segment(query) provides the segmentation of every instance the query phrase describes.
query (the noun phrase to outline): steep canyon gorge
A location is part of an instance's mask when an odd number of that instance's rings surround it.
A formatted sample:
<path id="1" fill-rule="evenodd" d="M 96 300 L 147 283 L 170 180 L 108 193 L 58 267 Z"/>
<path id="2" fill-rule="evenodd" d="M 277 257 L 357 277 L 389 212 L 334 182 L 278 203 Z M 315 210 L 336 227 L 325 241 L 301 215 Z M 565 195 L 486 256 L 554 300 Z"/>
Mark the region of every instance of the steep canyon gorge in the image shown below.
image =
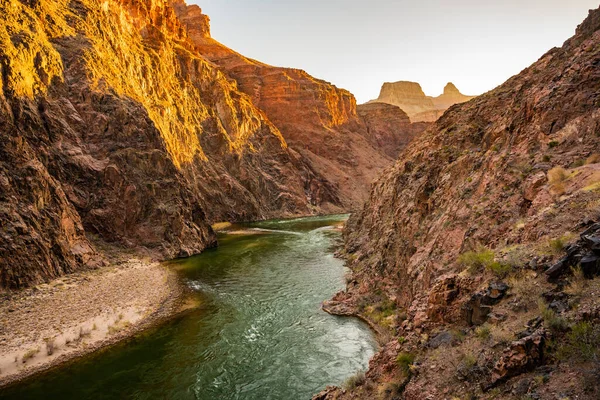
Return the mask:
<path id="1" fill-rule="evenodd" d="M 26 331 L 30 312 L 47 298 L 96 296 L 101 279 L 130 315 L 171 315 L 180 304 L 166 299 L 173 285 L 179 301 L 192 291 L 201 307 L 210 307 L 211 328 L 194 339 L 227 355 L 230 342 L 253 358 L 251 343 L 268 342 L 257 327 L 263 321 L 272 339 L 290 329 L 300 346 L 323 339 L 322 348 L 310 348 L 329 369 L 344 362 L 344 347 L 334 362 L 323 348 L 335 346 L 337 331 L 359 359 L 314 381 L 319 388 L 366 363 L 375 347 L 364 322 L 331 317 L 320 310 L 318 295 L 346 288 L 321 305 L 328 314 L 358 317 L 370 326 L 380 345 L 365 373 L 359 373 L 340 387 L 330 386 L 313 399 L 599 399 L 600 393 L 600 74 L 600 9 L 592 10 L 571 38 L 495 89 L 476 97 L 464 95 L 450 82 L 439 97 L 426 96 L 418 82 L 384 83 L 378 99 L 359 105 L 351 93 L 298 69 L 272 66 L 244 56 L 212 38 L 209 18 L 199 7 L 180 0 L 7 0 L 0 2 L 0 292 L 0 387 L 6 364 L 21 368 L 39 353 L 42 340 L 51 358 L 55 341 Z M 198 365 L 207 360 L 218 365 L 200 386 L 233 397 L 219 381 L 224 364 L 181 347 L 178 352 Z M 38 352 L 10 353 L 5 349 L 22 340 L 6 328 L 12 319 L 26 322 L 16 330 L 30 337 Z M 116 340 L 127 336 L 122 314 L 113 307 L 104 330 Z M 135 280 L 133 294 L 152 288 L 154 304 L 125 304 L 128 279 Z M 180 259 L 169 264 L 185 277 L 181 286 L 157 261 Z M 270 369 L 277 369 L 288 348 L 274 339 L 280 352 L 271 354 Z M 283 309 L 305 295 L 295 321 Z M 80 322 L 74 325 L 77 344 L 97 334 L 84 331 Z M 352 213 L 342 230 L 346 216 L 283 220 L 287 218 Z M 284 394 L 297 375 L 286 377 L 278 388 Z M 350 270 L 344 280 L 342 261 L 333 259 L 334 248 Z M 211 341 L 224 332 L 231 334 L 231 342 Z M 156 337 L 134 344 L 153 349 Z M 192 336 L 200 324 L 195 320 L 186 326 Z M 41 323 L 56 329 L 53 318 L 41 318 Z M 238 377 L 251 369 L 236 364 Z M 314 388 L 296 383 L 304 395 Z M 225 300 L 235 299 L 236 315 Z M 69 319 L 69 312 L 62 308 L 59 319 Z M 244 297 L 230 297 L 224 286 Z M 193 381 L 198 371 L 185 371 Z M 269 388 L 256 386 L 265 397 Z M 282 325 L 267 325 L 269 317 Z M 262 373 L 263 383 L 274 373 Z M 172 324 L 162 332 L 177 331 Z M 102 374 L 112 375 L 110 364 Z"/>
<path id="2" fill-rule="evenodd" d="M 93 241 L 103 241 L 131 248 L 145 246 L 164 259 L 195 254 L 217 243 L 209 224 L 221 221 L 245 221 L 277 217 L 354 210 L 366 199 L 371 181 L 395 158 L 406 142 L 425 127 L 408 123 L 392 128 L 379 124 L 377 114 L 367 118 L 358 115 L 352 94 L 298 70 L 272 67 L 241 56 L 210 38 L 209 20 L 197 6 L 187 6 L 181 1 L 54 0 L 24 1 L 12 0 L 1 3 L 3 21 L 0 52 L 2 121 L 0 199 L 4 235 L 0 242 L 0 285 L 13 288 L 39 283 L 86 266 L 93 267 L 106 263 Z M 377 124 L 378 140 L 371 140 L 369 124 Z"/>

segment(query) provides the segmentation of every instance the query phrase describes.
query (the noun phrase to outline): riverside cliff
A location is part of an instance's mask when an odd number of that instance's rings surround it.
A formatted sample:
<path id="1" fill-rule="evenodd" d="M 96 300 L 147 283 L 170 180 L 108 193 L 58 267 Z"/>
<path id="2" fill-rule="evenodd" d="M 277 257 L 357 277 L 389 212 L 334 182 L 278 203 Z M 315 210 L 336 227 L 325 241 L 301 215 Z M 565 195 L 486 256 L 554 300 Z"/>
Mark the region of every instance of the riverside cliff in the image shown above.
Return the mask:
<path id="1" fill-rule="evenodd" d="M 379 328 L 384 347 L 372 361 L 368 373 L 349 382 L 345 390 L 331 388 L 315 398 L 489 399 L 556 398 L 596 399 L 600 394 L 600 303 L 597 294 L 600 289 L 600 153 L 600 113 L 597 95 L 600 87 L 600 11 L 595 9 L 561 48 L 553 48 L 532 65 L 497 88 L 469 102 L 453 107 L 405 149 L 396 163 L 376 183 L 362 211 L 352 216 L 345 231 L 345 253 L 353 273 L 348 289 L 323 306 L 329 313 L 361 316 Z"/>
<path id="2" fill-rule="evenodd" d="M 0 240 L 0 287 L 17 288 L 39 283 L 84 267 L 94 268 L 107 262 L 95 242 L 104 241 L 130 248 L 146 247 L 162 259 L 191 255 L 217 244 L 209 223 L 226 220 L 235 221 L 349 210 L 366 198 L 370 181 L 391 162 L 389 149 L 377 148 L 378 142 L 370 140 L 366 126 L 357 114 L 353 95 L 297 70 L 273 68 L 245 59 L 210 39 L 209 20 L 197 6 L 186 6 L 182 1 L 146 0 L 11 0 L 0 3 L 0 75 L 0 216 L 4 224 Z M 244 59 L 265 85 L 258 95 L 251 87 L 255 78 L 245 78 L 202 43 L 209 40 L 212 47 L 225 50 L 235 64 Z M 281 87 L 281 79 L 291 83 Z"/>

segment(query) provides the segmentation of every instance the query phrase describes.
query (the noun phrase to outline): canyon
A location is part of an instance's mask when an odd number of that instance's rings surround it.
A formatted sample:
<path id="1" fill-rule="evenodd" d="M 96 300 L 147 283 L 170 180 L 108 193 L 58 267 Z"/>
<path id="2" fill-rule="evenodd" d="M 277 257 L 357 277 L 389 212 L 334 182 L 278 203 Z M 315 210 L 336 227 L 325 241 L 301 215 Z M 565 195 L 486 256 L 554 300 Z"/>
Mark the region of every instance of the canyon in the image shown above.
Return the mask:
<path id="1" fill-rule="evenodd" d="M 372 100 L 368 103 L 385 103 L 395 105 L 401 108 L 409 117 L 412 122 L 433 122 L 443 115 L 446 110 L 454 105 L 466 102 L 476 97 L 464 95 L 460 92 L 454 84 L 450 82 L 445 86 L 442 94 L 436 97 L 426 96 L 419 83 L 406 81 L 401 81 L 392 83 L 387 82 L 383 84 L 379 96 L 376 100 Z"/>
<path id="2" fill-rule="evenodd" d="M 354 210 L 366 199 L 370 184 L 410 139 L 425 128 L 407 123 L 390 131 L 371 116 L 369 124 L 377 124 L 379 140 L 371 140 L 366 121 L 358 115 L 352 94 L 298 70 L 272 67 L 241 56 L 210 38 L 209 20 L 197 5 L 188 6 L 181 1 L 141 0 L 41 0 L 31 2 L 12 0 L 0 4 L 3 22 L 0 32 L 0 67 L 3 78 L 0 93 L 0 215 L 4 223 L 0 244 L 0 287 L 21 289 L 84 268 L 95 268 L 108 262 L 101 243 L 149 250 L 159 259 L 188 256 L 216 245 L 216 237 L 209 224 L 222 221 L 243 221 Z"/>
<path id="3" fill-rule="evenodd" d="M 369 364 L 369 369 L 314 396 L 315 400 L 352 399 L 598 399 L 600 395 L 600 104 L 600 9 L 592 10 L 571 38 L 498 87 L 479 96 L 465 96 L 450 82 L 439 97 L 427 96 L 416 82 L 383 83 L 379 98 L 359 106 L 350 92 L 298 69 L 268 65 L 238 53 L 211 37 L 210 18 L 199 7 L 180 0 L 7 0 L 0 3 L 0 299 L 0 386 L 121 340 L 179 314 L 182 318 L 131 344 L 154 356 L 140 364 L 151 366 L 173 393 L 195 394 L 233 396 L 250 389 L 267 397 L 274 374 L 291 363 L 301 372 L 279 376 L 278 393 L 288 395 L 296 386 L 304 395 Z M 178 348 L 172 379 L 161 371 L 171 343 Z M 223 365 L 233 361 L 245 383 L 238 386 Z M 115 371 L 102 355 L 104 382 L 110 382 Z M 216 366 L 200 381 L 196 367 L 206 362 Z M 258 357 L 247 367 L 229 353 L 235 347 L 242 359 Z M 319 359 L 319 370 L 302 358 L 305 350 Z M 245 374 L 252 368 L 260 370 L 260 386 Z M 131 368 L 128 377 L 146 378 L 146 369 Z M 287 333 L 294 338 L 294 351 L 278 338 Z M 202 350 L 213 345 L 222 355 L 217 359 Z M 136 359 L 123 353 L 118 361 L 125 365 Z M 127 379 L 117 387 L 136 392 Z M 184 326 L 186 339 L 172 334 Z M 161 398 L 162 384 L 150 387 Z M 271 345 L 280 352 L 264 357 Z M 229 328 L 230 340 L 215 339 L 223 335 Z M 325 313 L 361 319 L 334 318 Z M 185 374 L 187 387 L 177 384 Z M 301 217 L 353 212 L 325 217 Z M 60 389 L 69 388 L 68 375 Z"/>

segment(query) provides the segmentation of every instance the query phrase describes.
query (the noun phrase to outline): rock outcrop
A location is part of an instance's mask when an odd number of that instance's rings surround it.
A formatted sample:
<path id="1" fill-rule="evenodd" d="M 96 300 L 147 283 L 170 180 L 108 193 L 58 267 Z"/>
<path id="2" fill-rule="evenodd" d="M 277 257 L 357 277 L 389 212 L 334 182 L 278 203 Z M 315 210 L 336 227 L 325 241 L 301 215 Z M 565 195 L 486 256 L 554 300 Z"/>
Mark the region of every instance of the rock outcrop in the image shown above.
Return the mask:
<path id="1" fill-rule="evenodd" d="M 586 216 L 575 207 L 556 216 L 544 214 L 545 208 L 553 206 L 558 199 L 544 173 L 555 166 L 566 169 L 578 160 L 582 163 L 599 148 L 598 126 L 600 114 L 594 95 L 600 86 L 596 64 L 600 54 L 596 45 L 600 40 L 595 21 L 600 11 L 596 11 L 577 29 L 577 34 L 562 47 L 551 50 L 533 65 L 497 88 L 469 102 L 452 108 L 425 133 L 411 143 L 395 166 L 387 170 L 374 187 L 364 209 L 352 217 L 346 231 L 346 247 L 372 275 L 397 275 L 394 292 L 409 305 L 415 294 L 428 289 L 432 283 L 460 253 L 481 244 L 494 247 L 502 243 L 534 239 L 552 234 L 550 226 L 560 230 L 568 227 L 549 225 L 549 220 L 566 218 L 570 221 Z M 568 195 L 572 202 L 586 203 L 595 196 L 590 182 L 596 178 L 597 163 L 574 166 L 572 177 L 562 176 L 567 186 L 560 195 Z M 535 193 L 529 193 L 532 180 L 538 180 L 540 173 L 545 182 L 536 185 Z M 517 222 L 523 220 L 525 228 Z"/>
<path id="2" fill-rule="evenodd" d="M 462 95 L 453 83 L 449 83 L 445 86 L 443 94 L 437 97 L 426 96 L 419 83 L 414 82 L 400 81 L 393 83 L 384 83 L 381 89 L 379 98 L 368 103 L 385 103 L 395 105 L 399 107 L 409 115 L 411 121 L 416 122 L 434 122 L 449 108 L 453 105 L 465 102 L 474 98 L 475 96 Z"/>
<path id="3" fill-rule="evenodd" d="M 187 6 L 183 1 L 143 0 L 11 0 L 0 3 L 0 122 L 0 212 L 3 222 L 0 240 L 0 287 L 20 287 L 52 278 L 81 267 L 102 265 L 103 256 L 89 239 L 112 242 L 131 248 L 144 246 L 163 258 L 191 255 L 217 243 L 209 224 L 213 222 L 249 220 L 350 210 L 366 198 L 371 181 L 392 161 L 387 150 L 369 136 L 366 125 L 358 116 L 353 95 L 298 70 L 270 67 L 242 56 L 210 39 L 210 21 L 197 5 Z M 399 143 L 412 135 L 415 128 L 406 124 L 406 138 L 402 129 L 396 129 L 390 137 L 401 136 Z"/>

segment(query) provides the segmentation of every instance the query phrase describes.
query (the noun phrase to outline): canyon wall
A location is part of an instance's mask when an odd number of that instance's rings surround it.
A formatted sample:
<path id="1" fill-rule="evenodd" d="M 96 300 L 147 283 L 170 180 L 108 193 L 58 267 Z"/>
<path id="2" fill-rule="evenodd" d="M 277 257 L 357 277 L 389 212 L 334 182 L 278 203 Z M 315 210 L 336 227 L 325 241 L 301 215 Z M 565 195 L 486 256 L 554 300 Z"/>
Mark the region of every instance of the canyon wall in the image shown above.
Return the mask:
<path id="1" fill-rule="evenodd" d="M 346 288 L 323 306 L 324 310 L 337 315 L 357 315 L 374 325 L 383 346 L 371 361 L 369 371 L 344 389 L 328 388 L 314 399 L 399 398 L 408 400 L 458 398 L 555 399 L 557 393 L 592 400 L 600 395 L 598 380 L 600 353 L 600 301 L 597 295 L 600 285 L 600 124 L 600 9 L 595 9 L 577 29 L 576 34 L 561 47 L 550 50 L 534 64 L 495 89 L 468 102 L 451 107 L 434 124 L 410 143 L 394 166 L 387 170 L 374 186 L 362 211 L 350 217 L 345 229 L 345 254 L 352 272 Z M 586 345 L 586 352 L 576 350 Z"/>
<path id="2" fill-rule="evenodd" d="M 262 110 L 282 134 L 291 149 L 299 154 L 330 186 L 334 187 L 343 209 L 351 210 L 360 206 L 367 196 L 371 183 L 385 167 L 389 165 L 406 143 L 425 128 L 421 125 L 412 125 L 407 121 L 402 121 L 399 126 L 395 126 L 396 118 L 393 114 L 390 120 L 379 126 L 380 133 L 385 126 L 387 138 L 395 144 L 389 145 L 387 140 L 373 140 L 366 123 L 357 113 L 356 100 L 352 94 L 329 83 L 315 78 L 300 69 L 274 67 L 243 56 L 218 42 L 208 34 L 194 36 L 193 41 L 200 54 L 213 62 L 237 83 L 239 89 L 250 97 L 255 105 Z M 190 27 L 200 25 L 205 19 L 193 5 L 186 8 L 178 8 L 179 15 Z M 384 119 L 390 116 L 381 114 Z"/>
<path id="3" fill-rule="evenodd" d="M 427 131 L 413 141 L 393 167 L 387 170 L 375 185 L 363 210 L 352 217 L 346 232 L 346 249 L 356 257 L 356 263 L 365 274 L 365 283 L 382 276 L 394 282 L 387 288 L 406 305 L 410 305 L 417 295 L 428 290 L 437 277 L 456 268 L 453 262 L 458 254 L 479 244 L 495 247 L 522 241 L 531 241 L 566 229 L 586 213 L 581 207 L 598 196 L 594 191 L 581 189 L 595 179 L 596 164 L 582 165 L 586 159 L 600 149 L 600 114 L 595 94 L 600 88 L 598 64 L 600 57 L 600 11 L 596 10 L 578 29 L 576 35 L 559 48 L 552 49 L 533 65 L 495 89 L 469 102 L 452 108 Z M 563 193 L 556 194 L 548 184 L 546 173 L 556 166 L 573 170 L 576 177 Z M 548 208 L 559 207 L 560 213 L 548 212 Z"/>
<path id="4" fill-rule="evenodd" d="M 95 242 L 104 241 L 129 248 L 145 247 L 162 258 L 187 256 L 217 244 L 209 224 L 218 221 L 240 221 L 351 210 L 367 197 L 369 184 L 393 159 L 369 137 L 365 123 L 358 117 L 353 95 L 298 70 L 270 67 L 239 55 L 211 39 L 209 20 L 196 5 L 188 7 L 182 0 L 10 0 L 0 3 L 0 73 L 0 138 L 0 211 L 3 223 L 0 244 L 0 287 L 22 287 L 86 267 L 97 267 L 106 261 Z"/>
<path id="5" fill-rule="evenodd" d="M 453 105 L 468 101 L 476 97 L 464 95 L 459 91 L 453 83 L 449 83 L 445 86 L 444 91 L 440 96 L 434 97 L 426 96 L 419 83 L 404 81 L 390 83 L 384 83 L 381 89 L 379 98 L 368 103 L 374 103 L 378 102 L 396 105 L 409 115 L 411 122 L 434 122 L 449 108 Z"/>

